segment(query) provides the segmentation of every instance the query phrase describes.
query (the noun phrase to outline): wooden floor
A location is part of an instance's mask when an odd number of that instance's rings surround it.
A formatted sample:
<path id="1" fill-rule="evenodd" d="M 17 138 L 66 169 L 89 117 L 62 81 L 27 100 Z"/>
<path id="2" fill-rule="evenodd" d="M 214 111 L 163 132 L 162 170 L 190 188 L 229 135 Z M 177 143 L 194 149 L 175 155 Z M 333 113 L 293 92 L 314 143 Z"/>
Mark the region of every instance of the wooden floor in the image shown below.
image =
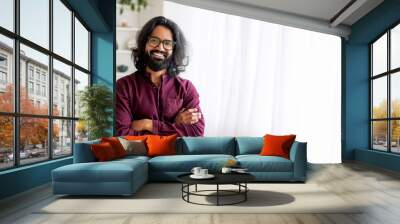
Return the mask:
<path id="1" fill-rule="evenodd" d="M 306 224 L 319 223 L 359 223 L 400 224 L 400 174 L 391 172 L 357 163 L 347 163 L 331 165 L 310 165 L 308 183 L 316 183 L 335 193 L 346 201 L 364 202 L 368 205 L 362 209 L 362 213 L 352 214 L 240 214 L 127 214 L 36 214 L 32 212 L 37 208 L 53 200 L 49 184 L 0 202 L 0 223 L 21 223 L 34 224 L 67 223 L 102 224 L 127 224 L 131 223 L 144 224 L 187 224 L 213 224 L 226 223 L 233 224 L 244 223 L 248 224 L 271 223 L 302 223 Z"/>

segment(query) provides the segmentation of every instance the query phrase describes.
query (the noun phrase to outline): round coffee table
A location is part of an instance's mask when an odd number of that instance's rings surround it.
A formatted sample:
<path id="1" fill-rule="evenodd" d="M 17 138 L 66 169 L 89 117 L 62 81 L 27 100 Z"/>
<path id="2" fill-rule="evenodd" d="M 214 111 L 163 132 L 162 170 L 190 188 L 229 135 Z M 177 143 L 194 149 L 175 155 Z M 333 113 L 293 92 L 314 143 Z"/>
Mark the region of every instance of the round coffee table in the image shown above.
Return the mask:
<path id="1" fill-rule="evenodd" d="M 194 179 L 190 177 L 191 173 L 186 174 L 178 175 L 177 180 L 182 183 L 181 192 L 182 190 L 182 199 L 187 202 L 190 203 L 202 205 L 217 205 L 217 206 L 238 204 L 247 200 L 247 193 L 249 190 L 246 184 L 255 180 L 255 177 L 253 175 L 246 173 L 231 173 L 225 174 L 219 173 L 213 174 L 215 177 L 211 179 Z M 207 204 L 197 203 L 190 200 L 190 196 L 216 197 L 216 204 Z M 234 196 L 241 196 L 239 200 L 229 203 L 220 203 L 221 197 L 231 197 Z M 196 185 L 216 185 L 216 190 L 198 190 Z M 238 186 L 237 190 L 228 190 L 220 189 L 220 185 L 234 185 Z M 190 191 L 190 186 L 195 185 L 195 191 Z M 204 193 L 215 192 L 215 194 L 206 194 Z"/>

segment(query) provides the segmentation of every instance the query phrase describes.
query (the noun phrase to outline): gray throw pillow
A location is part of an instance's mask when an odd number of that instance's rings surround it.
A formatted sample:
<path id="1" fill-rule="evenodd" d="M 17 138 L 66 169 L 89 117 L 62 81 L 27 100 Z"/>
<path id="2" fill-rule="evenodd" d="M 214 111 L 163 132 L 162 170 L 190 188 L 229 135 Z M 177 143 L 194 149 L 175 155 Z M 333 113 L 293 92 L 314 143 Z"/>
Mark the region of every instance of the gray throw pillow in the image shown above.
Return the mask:
<path id="1" fill-rule="evenodd" d="M 118 137 L 119 140 L 125 150 L 128 156 L 129 155 L 139 155 L 143 156 L 147 155 L 147 150 L 144 142 L 140 140 L 127 140 L 123 138 Z"/>

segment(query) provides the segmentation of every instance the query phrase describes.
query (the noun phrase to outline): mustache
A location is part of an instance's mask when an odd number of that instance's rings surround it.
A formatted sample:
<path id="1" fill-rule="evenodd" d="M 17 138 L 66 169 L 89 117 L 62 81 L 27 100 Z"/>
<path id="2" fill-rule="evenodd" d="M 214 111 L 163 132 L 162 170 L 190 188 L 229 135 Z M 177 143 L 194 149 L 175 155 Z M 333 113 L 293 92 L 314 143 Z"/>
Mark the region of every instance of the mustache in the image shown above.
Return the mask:
<path id="1" fill-rule="evenodd" d="M 148 53 L 150 53 L 150 55 L 154 53 L 158 53 L 162 54 L 165 58 L 168 56 L 167 52 L 165 52 L 157 50 L 152 50 Z"/>

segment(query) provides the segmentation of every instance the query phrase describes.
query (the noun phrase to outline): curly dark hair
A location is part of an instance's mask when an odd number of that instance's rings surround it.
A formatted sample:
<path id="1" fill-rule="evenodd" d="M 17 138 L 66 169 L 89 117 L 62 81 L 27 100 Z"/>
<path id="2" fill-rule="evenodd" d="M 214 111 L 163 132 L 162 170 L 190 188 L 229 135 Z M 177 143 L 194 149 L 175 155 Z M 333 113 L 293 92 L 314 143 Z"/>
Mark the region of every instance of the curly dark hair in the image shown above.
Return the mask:
<path id="1" fill-rule="evenodd" d="M 149 37 L 155 28 L 155 27 L 160 25 L 165 27 L 172 31 L 173 37 L 173 41 L 175 42 L 172 54 L 171 56 L 172 58 L 171 62 L 167 70 L 169 75 L 175 76 L 184 71 L 186 66 L 188 65 L 188 58 L 186 54 L 187 43 L 183 33 L 176 23 L 162 16 L 158 16 L 153 18 L 146 23 L 138 34 L 137 37 L 137 47 L 132 50 L 132 56 L 134 64 L 138 71 L 145 71 L 146 65 L 146 60 L 145 62 L 146 55 L 145 48 Z"/>

